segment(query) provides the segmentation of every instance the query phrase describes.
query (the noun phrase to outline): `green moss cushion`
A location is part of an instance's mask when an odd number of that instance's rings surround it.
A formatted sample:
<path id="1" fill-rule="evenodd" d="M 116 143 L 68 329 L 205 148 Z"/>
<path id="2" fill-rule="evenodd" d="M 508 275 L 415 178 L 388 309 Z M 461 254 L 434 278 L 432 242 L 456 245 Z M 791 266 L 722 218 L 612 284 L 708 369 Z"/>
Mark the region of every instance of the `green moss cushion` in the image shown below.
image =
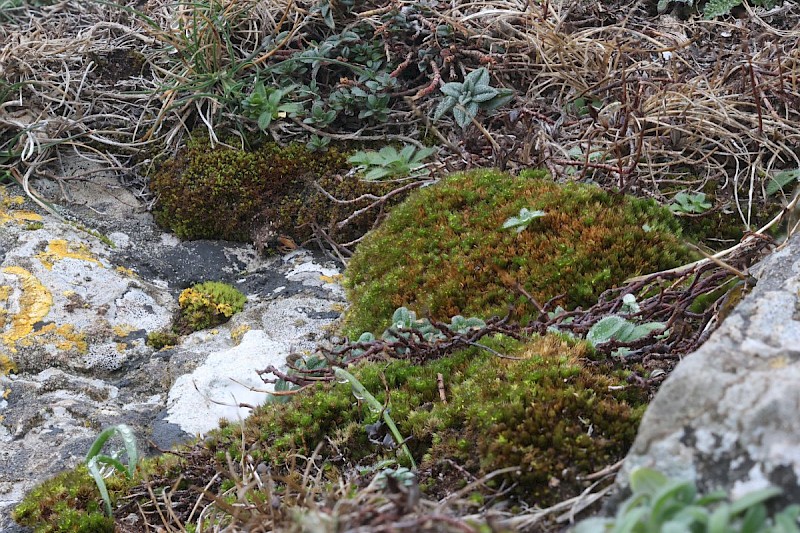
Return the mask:
<path id="1" fill-rule="evenodd" d="M 254 229 L 261 223 L 262 212 L 269 207 L 278 205 L 284 198 L 303 193 L 310 177 L 316 178 L 346 167 L 346 156 L 333 148 L 324 153 L 311 153 L 302 145 L 281 146 L 269 142 L 254 151 L 236 150 L 220 146 L 212 149 L 206 140 L 193 140 L 175 159 L 164 164 L 150 181 L 150 188 L 157 197 L 154 213 L 157 223 L 177 233 L 179 237 L 189 239 L 223 239 L 235 241 L 250 241 Z"/>
<path id="2" fill-rule="evenodd" d="M 544 172 L 534 171 L 515 177 L 491 169 L 453 175 L 416 193 L 392 211 L 386 221 L 360 244 L 346 271 L 346 282 L 352 306 L 346 319 L 346 331 L 352 336 L 368 330 L 379 334 L 387 325 L 394 309 L 405 305 L 420 315 L 445 320 L 456 314 L 486 318 L 494 314 L 505 315 L 511 305 L 517 318 L 528 318 L 534 307 L 515 287 L 517 283 L 541 303 L 563 293 L 563 307 L 589 306 L 605 290 L 634 275 L 667 269 L 692 260 L 691 254 L 679 241 L 680 226 L 669 211 L 650 201 L 606 193 L 598 187 L 579 184 L 559 185 L 547 179 Z M 546 215 L 533 220 L 522 232 L 502 228 L 503 223 L 523 208 L 546 211 Z"/>
<path id="3" fill-rule="evenodd" d="M 551 504 L 576 495 L 591 483 L 581 478 L 621 459 L 632 443 L 647 400 L 647 391 L 625 385 L 624 376 L 601 365 L 586 365 L 591 350 L 586 343 L 576 343 L 554 335 L 518 342 L 506 337 L 483 339 L 488 346 L 518 360 L 502 359 L 474 347 L 422 365 L 400 360 L 363 364 L 351 370 L 363 386 L 388 408 L 418 465 L 423 493 L 437 499 L 463 486 L 465 469 L 477 478 L 507 467 L 519 467 L 519 472 L 495 478 L 495 483 L 516 484 L 513 496 L 533 504 Z M 385 435 L 368 435 L 376 426 L 386 432 L 378 414 L 355 398 L 349 383 L 320 384 L 284 402 L 261 406 L 245 421 L 244 438 L 255 461 L 265 460 L 275 467 L 292 465 L 295 454 L 308 455 L 321 442 L 327 443 L 320 456 L 326 461 L 325 473 L 332 481 L 351 465 L 372 465 L 388 458 L 407 464 L 404 453 L 374 443 Z M 221 466 L 226 464 L 226 452 L 238 460 L 242 447 L 242 428 L 233 424 L 213 433 L 205 441 Z M 439 378 L 444 386 L 446 403 L 440 398 Z"/>

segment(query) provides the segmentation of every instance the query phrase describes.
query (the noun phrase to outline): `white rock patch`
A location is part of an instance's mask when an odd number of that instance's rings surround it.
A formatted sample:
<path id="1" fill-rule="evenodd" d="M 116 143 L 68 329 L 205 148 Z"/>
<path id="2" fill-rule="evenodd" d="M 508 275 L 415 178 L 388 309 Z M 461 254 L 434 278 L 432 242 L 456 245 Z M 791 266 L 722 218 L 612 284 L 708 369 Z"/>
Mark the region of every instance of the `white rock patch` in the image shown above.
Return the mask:
<path id="1" fill-rule="evenodd" d="M 290 348 L 284 343 L 275 342 L 263 330 L 253 330 L 245 333 L 240 344 L 226 350 L 212 354 L 203 364 L 190 374 L 180 376 L 170 390 L 167 403 L 168 412 L 167 421 L 179 425 L 185 432 L 193 434 L 203 434 L 216 427 L 220 418 L 236 421 L 250 415 L 250 409 L 238 405 L 243 403 L 256 406 L 264 403 L 267 398 L 267 393 L 251 391 L 248 387 L 271 391 L 271 386 L 265 385 L 255 372 L 271 365 L 284 365 Z"/>

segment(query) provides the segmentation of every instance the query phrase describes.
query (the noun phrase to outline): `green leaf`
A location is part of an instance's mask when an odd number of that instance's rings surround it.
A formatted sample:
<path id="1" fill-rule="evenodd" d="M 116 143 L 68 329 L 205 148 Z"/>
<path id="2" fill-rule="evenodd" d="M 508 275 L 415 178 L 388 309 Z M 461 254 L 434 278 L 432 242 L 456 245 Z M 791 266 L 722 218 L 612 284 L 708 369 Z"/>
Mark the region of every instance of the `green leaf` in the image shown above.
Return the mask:
<path id="1" fill-rule="evenodd" d="M 731 514 L 736 515 L 755 505 L 762 503 L 779 495 L 783 492 L 780 488 L 774 487 L 769 487 L 746 494 L 731 504 Z"/>
<path id="2" fill-rule="evenodd" d="M 472 97 L 472 101 L 480 103 L 487 102 L 498 96 L 498 92 L 495 88 L 487 87 L 480 92 L 474 93 Z"/>
<path id="3" fill-rule="evenodd" d="M 112 515 L 110 498 L 100 468 L 99 464 L 103 463 L 111 465 L 118 471 L 125 474 L 130 479 L 133 475 L 139 460 L 135 434 L 130 427 L 124 424 L 119 424 L 105 429 L 100 433 L 91 446 L 86 458 L 87 467 L 90 473 L 99 489 L 104 502 L 106 512 L 108 516 Z M 127 468 L 115 458 L 101 454 L 102 449 L 108 440 L 115 435 L 120 435 L 128 458 L 128 464 Z"/>
<path id="4" fill-rule="evenodd" d="M 615 533 L 631 533 L 635 531 L 640 531 L 639 526 L 643 525 L 647 516 L 648 509 L 644 507 L 631 508 L 631 510 L 617 519 L 615 526 L 612 530 Z"/>
<path id="5" fill-rule="evenodd" d="M 798 528 L 797 521 L 798 516 L 800 516 L 800 505 L 795 505 L 789 506 L 775 516 L 775 526 L 772 531 L 783 533 L 796 533 L 800 532 L 800 528 Z"/>
<path id="6" fill-rule="evenodd" d="M 532 211 L 524 207 L 520 209 L 519 215 L 515 217 L 511 217 L 504 222 L 502 226 L 502 229 L 516 228 L 517 233 L 519 233 L 526 229 L 534 219 L 545 216 L 545 212 L 540 210 Z"/>
<path id="7" fill-rule="evenodd" d="M 630 480 L 631 490 L 636 494 L 642 494 L 652 496 L 669 482 L 668 478 L 659 472 L 649 468 L 640 467 L 633 470 L 630 475 Z"/>
<path id="8" fill-rule="evenodd" d="M 99 468 L 96 457 L 92 457 L 87 463 L 87 468 L 94 481 L 100 493 L 103 500 L 106 513 L 109 517 L 113 516 L 113 512 L 111 506 L 111 500 L 104 480 Z"/>
<path id="9" fill-rule="evenodd" d="M 456 315 L 451 318 L 451 322 L 449 326 L 449 330 L 459 333 L 465 333 L 472 329 L 477 329 L 485 327 L 485 321 L 475 317 L 466 318 L 460 315 Z"/>
<path id="10" fill-rule="evenodd" d="M 706 4 L 703 13 L 705 19 L 709 19 L 730 14 L 733 8 L 742 4 L 742 0 L 709 0 Z"/>
<path id="11" fill-rule="evenodd" d="M 507 104 L 514 98 L 514 91 L 509 89 L 499 89 L 496 97 L 485 103 L 481 104 L 481 108 L 487 111 L 491 111 Z"/>
<path id="12" fill-rule="evenodd" d="M 471 119 L 466 110 L 462 106 L 458 106 L 453 108 L 453 114 L 456 122 L 459 127 L 464 128 L 470 123 Z"/>
<path id="13" fill-rule="evenodd" d="M 760 533 L 766 524 L 767 512 L 765 507 L 762 503 L 758 505 L 755 505 L 749 508 L 746 513 L 740 527 L 740 533 Z"/>
<path id="14" fill-rule="evenodd" d="M 476 117 L 480 108 L 478 103 L 476 102 L 471 102 L 466 106 L 465 107 L 466 111 L 470 118 L 469 120 L 470 122 L 472 118 Z"/>
<path id="15" fill-rule="evenodd" d="M 593 325 L 587 334 L 586 339 L 594 346 L 608 342 L 621 330 L 631 323 L 621 317 L 615 315 L 611 315 L 602 319 Z"/>
<path id="16" fill-rule="evenodd" d="M 474 88 L 481 87 L 489 86 L 490 76 L 488 71 L 484 66 L 469 73 L 465 78 L 464 85 L 470 84 Z"/>
<path id="17" fill-rule="evenodd" d="M 445 114 L 453 110 L 457 102 L 457 98 L 451 96 L 447 96 L 437 107 L 434 114 L 433 119 L 438 120 Z"/>
<path id="18" fill-rule="evenodd" d="M 794 181 L 800 180 L 800 168 L 797 169 L 780 171 L 770 178 L 765 189 L 766 196 L 770 196 L 780 191 L 785 187 Z"/>
<path id="19" fill-rule="evenodd" d="M 707 526 L 707 533 L 729 533 L 731 530 L 731 523 L 730 523 L 732 514 L 730 506 L 726 504 L 722 504 L 711 514 Z"/>
<path id="20" fill-rule="evenodd" d="M 440 87 L 440 91 L 447 96 L 454 98 L 458 98 L 463 91 L 463 84 L 459 82 L 449 82 L 451 83 L 446 83 Z"/>
<path id="21" fill-rule="evenodd" d="M 405 145 L 401 150 L 395 159 L 399 158 L 407 161 L 411 161 L 415 151 L 416 147 L 413 145 Z"/>
<path id="22" fill-rule="evenodd" d="M 680 510 L 693 502 L 697 494 L 695 485 L 692 481 L 672 480 L 667 480 L 666 484 L 657 490 L 652 497 L 652 505 L 651 516 L 658 521 L 664 521 L 671 518 Z"/>
<path id="23" fill-rule="evenodd" d="M 383 167 L 376 167 L 367 171 L 364 175 L 364 179 L 371 181 L 378 180 L 390 175 L 391 173 L 390 169 Z"/>
<path id="24" fill-rule="evenodd" d="M 131 477 L 132 473 L 129 474 L 126 468 L 120 461 L 113 457 L 105 455 L 98 455 L 92 458 L 96 463 L 110 466 L 119 473 L 125 475 L 129 478 Z"/>
<path id="25" fill-rule="evenodd" d="M 647 323 L 638 325 L 633 328 L 625 338 L 618 339 L 624 342 L 632 342 L 642 338 L 654 331 L 662 329 L 666 327 L 666 324 L 661 322 L 649 322 Z"/>
<path id="26" fill-rule="evenodd" d="M 375 337 L 373 333 L 369 332 L 365 332 L 361 334 L 356 342 L 360 343 L 364 343 L 371 342 L 375 341 Z"/>
<path id="27" fill-rule="evenodd" d="M 422 161 L 434 154 L 438 150 L 434 147 L 425 147 L 418 150 L 414 157 L 414 161 Z"/>
<path id="28" fill-rule="evenodd" d="M 261 131 L 266 130 L 272 122 L 272 113 L 264 111 L 260 114 L 258 120 L 258 126 Z"/>
<path id="29" fill-rule="evenodd" d="M 396 309 L 392 317 L 392 327 L 399 329 L 410 329 L 416 320 L 416 315 L 413 311 L 409 311 L 406 307 L 401 307 Z"/>

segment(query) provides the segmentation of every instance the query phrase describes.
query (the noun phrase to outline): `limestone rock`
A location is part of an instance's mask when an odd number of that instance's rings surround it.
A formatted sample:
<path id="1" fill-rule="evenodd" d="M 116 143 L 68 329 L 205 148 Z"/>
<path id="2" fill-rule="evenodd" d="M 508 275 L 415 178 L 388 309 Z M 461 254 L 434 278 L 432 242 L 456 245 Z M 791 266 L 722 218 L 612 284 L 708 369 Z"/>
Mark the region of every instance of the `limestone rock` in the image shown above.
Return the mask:
<path id="1" fill-rule="evenodd" d="M 312 348 L 344 307 L 344 293 L 337 283 L 338 271 L 307 251 L 297 250 L 283 257 L 262 258 L 248 245 L 207 241 L 181 242 L 156 228 L 150 216 L 134 205 L 137 200 L 118 187 L 74 189 L 73 198 L 88 207 L 71 206 L 67 222 L 30 210 L 20 193 L 0 188 L 0 531 L 21 531 L 10 521 L 10 510 L 35 484 L 82 461 L 95 437 L 107 426 L 124 423 L 133 427 L 144 453 L 156 452 L 148 443 L 164 449 L 214 427 L 221 416 L 234 420 L 249 413 L 237 403 L 256 404 L 265 401 L 267 393 L 248 390 L 266 388 L 255 371 L 270 364 L 283 365 L 289 352 Z M 170 326 L 179 291 L 196 282 L 218 279 L 235 285 L 249 297 L 244 311 L 216 329 L 197 332 L 181 340 L 178 346 L 157 351 L 145 343 L 148 333 Z"/>
<path id="2" fill-rule="evenodd" d="M 800 345 L 800 235 L 795 235 L 784 248 L 768 257 L 754 272 L 759 280 L 755 288 L 732 313 L 704 345 L 683 360 L 664 383 L 646 412 L 636 440 L 617 479 L 624 486 L 631 470 L 639 465 L 654 468 L 670 476 L 696 480 L 701 491 L 706 492 L 722 488 L 729 491 L 733 498 L 769 485 L 778 486 L 785 491 L 783 503 L 800 502 Z"/>

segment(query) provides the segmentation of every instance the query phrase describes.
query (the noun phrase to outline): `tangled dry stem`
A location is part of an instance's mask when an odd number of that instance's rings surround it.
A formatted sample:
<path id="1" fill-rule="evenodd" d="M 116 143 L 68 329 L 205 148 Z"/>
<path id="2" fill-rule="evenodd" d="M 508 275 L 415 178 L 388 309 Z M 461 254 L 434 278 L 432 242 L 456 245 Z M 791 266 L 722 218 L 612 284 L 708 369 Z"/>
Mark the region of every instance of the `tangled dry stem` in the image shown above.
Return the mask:
<path id="1" fill-rule="evenodd" d="M 447 9 L 423 11 L 416 23 L 431 29 L 448 23 L 461 37 L 462 45 L 439 50 L 440 60 L 431 62 L 431 76 L 414 74 L 396 91 L 389 121 L 349 131 L 316 131 L 322 135 L 352 139 L 394 138 L 420 145 L 439 95 L 438 86 L 483 65 L 490 69 L 494 84 L 513 88 L 519 96 L 508 110 L 482 118 L 463 132 L 448 121 L 436 125 L 436 134 L 450 150 L 442 156 L 449 169 L 488 164 L 504 167 L 545 166 L 557 177 L 588 177 L 623 190 L 663 198 L 676 180 L 697 191 L 711 180 L 728 193 L 744 224 L 752 224 L 754 206 L 763 196 L 763 184 L 776 170 L 800 166 L 797 146 L 800 139 L 799 32 L 795 25 L 797 5 L 789 4 L 772 12 L 752 12 L 746 21 L 682 21 L 667 15 L 652 18 L 644 1 L 628 7 L 581 2 L 465 1 L 450 2 Z M 0 163 L 35 197 L 29 181 L 34 178 L 56 179 L 64 189 L 70 180 L 79 178 L 62 161 L 73 155 L 110 169 L 145 194 L 144 175 L 160 154 L 172 154 L 189 130 L 201 125 L 213 142 L 220 142 L 220 131 L 241 118 L 230 113 L 234 86 L 262 67 L 286 61 L 325 28 L 312 1 L 251 0 L 210 6 L 154 0 L 118 5 L 102 1 L 19 7 L 9 12 L 0 32 L 0 75 L 11 89 L 0 104 L 0 140 L 10 157 Z M 367 24 L 386 39 L 385 50 L 395 78 L 411 71 L 416 49 L 407 43 L 392 41 L 383 14 L 411 9 L 413 1 L 369 3 L 343 22 Z M 307 137 L 310 126 L 298 120 L 278 122 L 268 133 L 283 142 Z M 129 73 L 112 72 L 121 53 Z"/>

